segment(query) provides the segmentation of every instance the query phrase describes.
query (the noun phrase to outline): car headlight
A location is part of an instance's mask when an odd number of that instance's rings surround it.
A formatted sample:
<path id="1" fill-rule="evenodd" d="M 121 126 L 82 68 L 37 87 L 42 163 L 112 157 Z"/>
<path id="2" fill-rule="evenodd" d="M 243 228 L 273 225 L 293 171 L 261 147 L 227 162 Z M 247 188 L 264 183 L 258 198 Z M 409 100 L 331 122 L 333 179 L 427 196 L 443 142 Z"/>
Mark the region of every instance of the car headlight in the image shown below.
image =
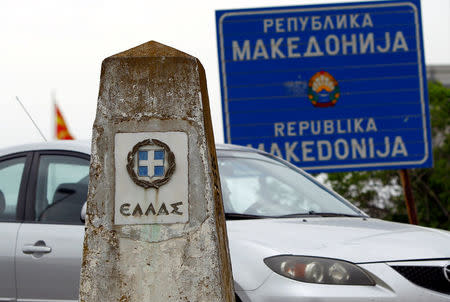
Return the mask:
<path id="1" fill-rule="evenodd" d="M 313 283 L 343 285 L 375 285 L 374 280 L 363 270 L 354 264 L 345 261 L 327 258 L 312 257 L 306 256 L 280 255 L 278 256 L 269 257 L 264 259 L 264 263 L 275 272 L 285 277 L 299 281 Z"/>

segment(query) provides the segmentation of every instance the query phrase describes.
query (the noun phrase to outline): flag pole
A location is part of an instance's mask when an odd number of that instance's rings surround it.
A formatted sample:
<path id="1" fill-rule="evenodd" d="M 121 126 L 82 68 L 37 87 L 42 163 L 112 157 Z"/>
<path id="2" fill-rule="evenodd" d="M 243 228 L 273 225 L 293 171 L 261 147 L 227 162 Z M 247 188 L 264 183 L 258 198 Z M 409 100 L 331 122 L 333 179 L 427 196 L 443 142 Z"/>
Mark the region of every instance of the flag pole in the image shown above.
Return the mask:
<path id="1" fill-rule="evenodd" d="M 57 140 L 57 133 L 56 116 L 56 112 L 55 114 L 56 108 L 56 95 L 55 90 L 52 90 L 51 94 L 52 104 L 52 110 L 51 108 L 52 114 L 52 118 L 50 122 L 51 122 L 51 127 L 53 134 L 53 139 L 56 140 Z"/>

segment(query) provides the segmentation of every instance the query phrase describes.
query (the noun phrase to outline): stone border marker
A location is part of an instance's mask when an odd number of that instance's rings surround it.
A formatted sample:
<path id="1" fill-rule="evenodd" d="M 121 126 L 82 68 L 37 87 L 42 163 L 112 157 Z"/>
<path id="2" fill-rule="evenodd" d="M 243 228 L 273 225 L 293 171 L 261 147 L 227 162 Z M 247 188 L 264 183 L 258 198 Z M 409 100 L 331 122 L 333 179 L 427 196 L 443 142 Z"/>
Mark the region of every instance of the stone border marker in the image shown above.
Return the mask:
<path id="1" fill-rule="evenodd" d="M 170 47 L 152 41 L 108 58 L 103 61 L 96 118 L 93 129 L 90 180 L 80 288 L 80 301 L 87 302 L 111 301 L 132 302 L 202 301 L 206 302 L 223 301 L 229 302 L 234 301 L 233 287 L 219 177 L 204 70 L 199 61 L 193 57 Z"/>

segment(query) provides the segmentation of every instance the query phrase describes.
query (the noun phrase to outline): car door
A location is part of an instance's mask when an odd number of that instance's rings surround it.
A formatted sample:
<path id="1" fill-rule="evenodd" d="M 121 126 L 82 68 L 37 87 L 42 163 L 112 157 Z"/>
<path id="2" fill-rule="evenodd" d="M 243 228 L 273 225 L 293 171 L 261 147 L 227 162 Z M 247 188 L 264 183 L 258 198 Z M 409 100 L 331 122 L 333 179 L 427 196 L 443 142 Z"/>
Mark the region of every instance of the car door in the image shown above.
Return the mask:
<path id="1" fill-rule="evenodd" d="M 14 262 L 17 234 L 21 223 L 24 217 L 24 203 L 26 191 L 26 186 L 29 174 L 29 170 L 32 154 L 30 153 L 20 153 L 0 158 L 0 301 L 15 301 L 16 297 L 15 269 Z"/>
<path id="2" fill-rule="evenodd" d="M 27 194 L 27 200 L 25 212 L 25 220 L 18 232 L 16 256 L 17 301 L 59 301 L 78 300 L 79 281 L 84 229 L 84 225 L 80 219 L 82 205 L 86 201 L 89 175 L 89 164 L 88 155 L 74 152 L 52 151 L 42 151 L 35 154 L 31 171 L 30 189 Z"/>

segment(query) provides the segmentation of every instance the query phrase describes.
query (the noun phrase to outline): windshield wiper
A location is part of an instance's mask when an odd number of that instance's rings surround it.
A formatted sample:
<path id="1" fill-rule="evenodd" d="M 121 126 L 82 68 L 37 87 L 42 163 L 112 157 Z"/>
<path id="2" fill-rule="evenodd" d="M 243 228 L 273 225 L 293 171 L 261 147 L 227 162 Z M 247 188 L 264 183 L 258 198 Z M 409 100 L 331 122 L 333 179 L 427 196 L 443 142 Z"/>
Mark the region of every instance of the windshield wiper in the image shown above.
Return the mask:
<path id="1" fill-rule="evenodd" d="M 338 213 L 328 212 L 320 212 L 310 211 L 306 213 L 301 213 L 289 214 L 285 215 L 277 216 L 277 218 L 291 218 L 300 217 L 311 216 L 330 217 L 364 217 L 363 215 L 351 214 Z"/>
<path id="2" fill-rule="evenodd" d="M 232 213 L 225 213 L 225 216 L 226 220 L 237 220 L 254 219 L 273 218 L 273 217 L 257 215 L 250 214 Z"/>

